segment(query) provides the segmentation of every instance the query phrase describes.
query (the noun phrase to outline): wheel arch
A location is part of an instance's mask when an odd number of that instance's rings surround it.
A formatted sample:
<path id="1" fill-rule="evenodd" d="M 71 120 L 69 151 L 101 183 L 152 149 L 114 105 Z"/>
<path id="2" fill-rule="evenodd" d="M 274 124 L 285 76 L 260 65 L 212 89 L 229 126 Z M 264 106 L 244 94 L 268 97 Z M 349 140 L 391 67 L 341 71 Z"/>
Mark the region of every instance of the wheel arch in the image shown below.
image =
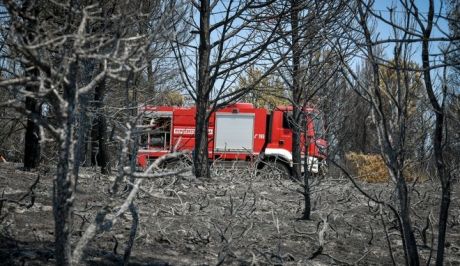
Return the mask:
<path id="1" fill-rule="evenodd" d="M 292 173 L 292 169 L 291 162 L 287 161 L 290 159 L 285 156 L 283 156 L 279 154 L 270 154 L 268 155 L 264 154 L 259 162 L 258 161 L 257 168 L 258 170 L 262 169 L 264 166 L 271 163 L 271 164 L 276 163 L 284 165 L 289 172 L 290 176 Z"/>

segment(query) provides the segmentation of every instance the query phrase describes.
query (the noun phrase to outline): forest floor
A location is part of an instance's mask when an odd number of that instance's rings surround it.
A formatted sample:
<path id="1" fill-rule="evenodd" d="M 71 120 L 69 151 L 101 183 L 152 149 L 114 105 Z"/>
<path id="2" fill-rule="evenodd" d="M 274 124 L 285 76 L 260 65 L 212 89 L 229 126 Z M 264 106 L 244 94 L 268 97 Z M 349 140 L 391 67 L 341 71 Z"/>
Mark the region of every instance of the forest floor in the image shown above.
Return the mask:
<path id="1" fill-rule="evenodd" d="M 214 169 L 212 179 L 207 182 L 190 178 L 190 172 L 178 177 L 161 178 L 154 180 L 144 180 L 139 193 L 135 200 L 139 211 L 139 225 L 129 265 L 247 265 L 251 264 L 320 265 L 345 265 L 349 264 L 368 265 L 392 265 L 389 244 L 397 265 L 404 264 L 402 243 L 398 229 L 397 221 L 387 208 L 381 208 L 361 195 L 348 180 L 337 177 L 314 180 L 312 190 L 312 220 L 301 220 L 303 209 L 303 196 L 296 191 L 301 187 L 293 181 L 256 176 L 248 169 Z M 0 163 L 0 196 L 12 200 L 19 200 L 40 177 L 33 190 L 34 201 L 32 206 L 30 194 L 22 200 L 23 206 L 9 202 L 0 203 L 0 265 L 51 265 L 55 263 L 53 252 L 54 228 L 52 205 L 53 169 L 31 173 L 20 171 L 20 164 Z M 437 182 L 426 181 L 411 186 L 412 220 L 415 226 L 415 233 L 422 263 L 434 263 L 436 252 L 434 248 L 430 260 L 431 246 L 436 247 L 436 239 L 438 208 L 440 190 Z M 108 191 L 115 177 L 96 174 L 93 168 L 82 168 L 74 205 L 73 243 L 77 242 L 97 211 L 108 203 L 110 198 Z M 125 213 L 111 231 L 98 234 L 86 249 L 84 261 L 87 265 L 116 265 L 122 263 L 125 244 L 128 238 L 132 221 L 131 214 Z M 454 190 L 449 217 L 445 265 L 460 265 L 460 185 L 456 184 Z M 367 192 L 391 203 L 395 203 L 393 186 L 389 184 L 371 184 L 358 182 Z M 116 207 L 122 203 L 126 193 L 115 199 Z"/>

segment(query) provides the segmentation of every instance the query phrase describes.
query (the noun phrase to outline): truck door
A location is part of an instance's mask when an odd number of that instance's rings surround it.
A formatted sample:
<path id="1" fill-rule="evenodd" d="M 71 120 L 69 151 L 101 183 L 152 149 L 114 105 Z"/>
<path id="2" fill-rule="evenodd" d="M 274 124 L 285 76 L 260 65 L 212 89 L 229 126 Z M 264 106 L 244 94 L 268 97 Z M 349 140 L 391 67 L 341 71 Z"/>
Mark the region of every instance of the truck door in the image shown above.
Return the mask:
<path id="1" fill-rule="evenodd" d="M 292 120 L 292 111 L 284 111 L 282 117 L 282 127 L 279 138 L 278 142 L 280 147 L 290 151 L 292 150 L 292 127 L 293 129 Z"/>

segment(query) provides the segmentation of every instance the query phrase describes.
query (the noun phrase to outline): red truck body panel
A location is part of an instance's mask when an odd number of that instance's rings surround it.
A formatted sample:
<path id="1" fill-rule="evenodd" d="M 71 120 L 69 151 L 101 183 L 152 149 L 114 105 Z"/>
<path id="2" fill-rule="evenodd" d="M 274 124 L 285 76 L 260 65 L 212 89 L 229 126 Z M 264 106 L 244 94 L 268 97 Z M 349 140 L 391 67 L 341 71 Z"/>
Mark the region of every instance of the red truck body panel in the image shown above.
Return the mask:
<path id="1" fill-rule="evenodd" d="M 292 129 L 286 126 L 286 114 L 292 111 L 292 107 L 281 106 L 270 112 L 263 108 L 254 108 L 252 104 L 244 103 L 237 103 L 218 110 L 212 113 L 209 120 L 208 135 L 208 154 L 210 159 L 237 160 L 249 160 L 262 154 L 273 155 L 280 154 L 287 161 L 291 160 L 289 156 L 292 151 Z M 195 143 L 195 122 L 196 107 L 145 106 L 139 109 L 144 115 L 142 127 L 147 133 L 142 139 L 138 153 L 138 164 L 142 167 L 146 167 L 150 158 L 154 159 L 171 152 L 176 151 L 193 150 Z M 324 160 L 325 155 L 319 152 L 318 147 L 327 147 L 327 142 L 323 139 L 317 137 L 312 116 L 308 116 L 306 132 L 308 137 L 302 138 L 310 141 L 308 156 Z M 318 115 L 318 111 L 312 108 L 307 108 L 305 112 Z"/>

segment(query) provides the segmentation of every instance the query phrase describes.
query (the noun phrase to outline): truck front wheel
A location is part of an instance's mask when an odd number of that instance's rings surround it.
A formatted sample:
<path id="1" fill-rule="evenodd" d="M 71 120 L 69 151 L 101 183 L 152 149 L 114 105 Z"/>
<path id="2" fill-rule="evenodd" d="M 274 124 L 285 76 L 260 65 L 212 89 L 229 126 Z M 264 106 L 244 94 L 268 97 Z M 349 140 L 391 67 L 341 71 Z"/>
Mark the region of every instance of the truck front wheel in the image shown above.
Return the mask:
<path id="1" fill-rule="evenodd" d="M 291 171 L 287 164 L 279 160 L 272 160 L 268 161 L 262 162 L 263 165 L 261 166 L 259 171 L 259 175 L 264 178 L 272 178 L 289 179 L 291 176 Z"/>

